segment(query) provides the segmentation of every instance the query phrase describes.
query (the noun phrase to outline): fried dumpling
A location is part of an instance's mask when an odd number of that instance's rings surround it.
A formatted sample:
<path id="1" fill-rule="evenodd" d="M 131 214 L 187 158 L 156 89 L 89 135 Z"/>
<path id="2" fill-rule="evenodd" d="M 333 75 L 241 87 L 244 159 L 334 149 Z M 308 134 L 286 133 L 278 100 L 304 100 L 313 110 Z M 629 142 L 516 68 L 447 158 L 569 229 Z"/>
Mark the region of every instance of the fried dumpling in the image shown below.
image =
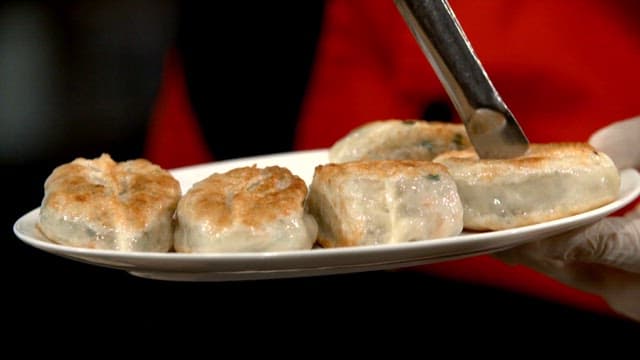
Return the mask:
<path id="1" fill-rule="evenodd" d="M 431 160 L 439 154 L 447 151 L 467 149 L 471 146 L 463 125 L 432 121 L 410 120 L 387 120 L 368 123 L 355 129 L 338 141 L 330 148 L 329 155 L 330 162 L 338 163 L 362 160 Z"/>
<path id="2" fill-rule="evenodd" d="M 316 167 L 307 202 L 308 211 L 317 219 L 319 227 L 318 242 L 324 247 L 332 247 L 396 243 L 445 237 L 460 234 L 462 227 L 462 206 L 454 182 L 444 166 L 426 161 L 398 160 L 385 160 L 381 161 L 364 161 L 323 165 Z"/>
<path id="3" fill-rule="evenodd" d="M 107 153 L 96 159 L 79 158 L 69 163 L 57 167 L 47 179 L 44 186 L 45 193 L 40 210 L 38 228 L 50 240 L 60 244 L 77 247 L 127 251 L 145 251 L 168 252 L 173 246 L 173 214 L 181 195 L 180 185 L 170 173 L 144 159 L 139 159 L 116 163 Z"/>
<path id="4" fill-rule="evenodd" d="M 304 203 L 308 188 L 302 179 L 294 175 L 286 168 L 275 166 L 260 168 L 254 166 L 238 168 L 222 174 L 214 174 L 195 184 L 182 198 L 176 211 L 177 223 L 175 238 L 175 249 L 179 252 L 260 252 L 311 249 L 316 240 L 317 226 L 314 218 L 304 212 Z"/>
<path id="5" fill-rule="evenodd" d="M 606 204 L 616 199 L 620 186 L 619 172 L 613 162 L 606 154 L 597 151 L 587 143 L 551 143 L 549 144 L 531 144 L 528 152 L 522 156 L 510 159 L 480 159 L 473 150 L 446 153 L 436 157 L 434 161 L 445 165 L 456 182 L 464 208 L 464 225 L 466 229 L 483 230 L 499 230 L 548 221 L 584 212 Z"/>

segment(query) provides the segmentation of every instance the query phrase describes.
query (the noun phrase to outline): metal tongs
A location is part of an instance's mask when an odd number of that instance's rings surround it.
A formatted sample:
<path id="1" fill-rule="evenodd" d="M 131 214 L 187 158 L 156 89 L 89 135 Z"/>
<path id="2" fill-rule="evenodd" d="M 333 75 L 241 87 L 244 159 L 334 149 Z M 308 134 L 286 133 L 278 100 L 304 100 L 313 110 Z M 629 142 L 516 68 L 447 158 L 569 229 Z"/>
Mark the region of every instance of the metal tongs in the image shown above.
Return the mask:
<path id="1" fill-rule="evenodd" d="M 528 140 L 511 112 L 500 97 L 479 61 L 447 1 L 443 0 L 394 0 L 397 6 L 447 92 L 463 122 L 472 143 L 480 158 L 511 158 L 524 154 L 528 148 Z"/>

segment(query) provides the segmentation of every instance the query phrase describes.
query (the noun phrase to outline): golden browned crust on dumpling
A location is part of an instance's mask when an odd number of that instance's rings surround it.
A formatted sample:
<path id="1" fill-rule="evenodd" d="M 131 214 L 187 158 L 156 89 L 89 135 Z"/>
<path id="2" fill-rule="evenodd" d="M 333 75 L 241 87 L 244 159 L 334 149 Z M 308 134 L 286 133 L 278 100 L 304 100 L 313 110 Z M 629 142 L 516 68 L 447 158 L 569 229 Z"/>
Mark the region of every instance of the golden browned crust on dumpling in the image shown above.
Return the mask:
<path id="1" fill-rule="evenodd" d="M 179 183 L 166 171 L 144 159 L 131 160 L 119 163 L 114 162 L 108 154 L 104 154 L 100 157 L 92 160 L 80 158 L 56 168 L 45 182 L 45 194 L 40 211 L 39 228 L 44 235 L 52 241 L 67 245 L 81 247 L 130 251 L 168 251 L 172 245 L 172 217 L 181 194 Z"/>
<path id="2" fill-rule="evenodd" d="M 283 167 L 273 166 L 262 169 L 254 166 L 238 168 L 222 174 L 214 174 L 195 184 L 181 200 L 177 210 L 178 226 L 176 230 L 176 250 L 182 252 L 265 251 L 304 249 L 310 249 L 315 241 L 316 231 L 315 221 L 304 213 L 304 202 L 307 192 L 307 187 L 303 180 Z"/>
<path id="3" fill-rule="evenodd" d="M 526 154 L 518 157 L 507 159 L 479 159 L 475 150 L 471 148 L 464 150 L 447 152 L 438 156 L 434 161 L 439 163 L 454 164 L 463 166 L 467 169 L 477 168 L 483 170 L 478 172 L 483 179 L 490 179 L 496 176 L 505 175 L 505 171 L 511 171 L 515 168 L 522 169 L 551 170 L 548 167 L 550 163 L 555 162 L 563 163 L 570 159 L 572 165 L 579 167 L 584 166 L 591 166 L 597 162 L 593 161 L 600 156 L 606 156 L 606 154 L 599 153 L 587 143 L 573 142 L 566 142 L 562 143 L 530 144 L 529 149 Z"/>
<path id="4" fill-rule="evenodd" d="M 365 176 L 380 177 L 400 175 L 409 175 L 418 176 L 426 173 L 433 174 L 447 174 L 447 169 L 443 165 L 427 161 L 405 160 L 364 160 L 345 163 L 331 163 L 317 166 L 313 177 L 319 181 L 331 181 L 331 179 L 353 176 Z"/>
<path id="5" fill-rule="evenodd" d="M 480 159 L 472 149 L 445 153 L 436 157 L 434 161 L 445 165 L 455 180 L 465 209 L 465 228 L 477 230 L 498 230 L 537 223 L 565 217 L 593 209 L 615 200 L 618 195 L 620 184 L 619 174 L 614 164 L 608 156 L 585 143 L 567 143 L 531 144 L 528 152 L 520 157 L 508 159 Z"/>
<path id="6" fill-rule="evenodd" d="M 353 130 L 334 144 L 329 151 L 329 161 L 339 163 L 343 162 L 363 160 L 431 160 L 437 155 L 446 151 L 466 149 L 471 146 L 463 125 L 433 121 L 411 120 L 384 120 L 365 124 Z"/>

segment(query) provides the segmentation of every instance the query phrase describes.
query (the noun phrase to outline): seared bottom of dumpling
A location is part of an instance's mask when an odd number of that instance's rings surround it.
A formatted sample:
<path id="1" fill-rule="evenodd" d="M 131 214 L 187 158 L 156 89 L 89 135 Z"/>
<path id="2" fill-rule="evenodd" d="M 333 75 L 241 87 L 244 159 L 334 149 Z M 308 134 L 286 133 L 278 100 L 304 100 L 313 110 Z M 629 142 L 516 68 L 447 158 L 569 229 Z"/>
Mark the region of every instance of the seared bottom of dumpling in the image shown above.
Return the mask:
<path id="1" fill-rule="evenodd" d="M 179 183 L 166 171 L 144 159 L 140 159 L 116 163 L 105 153 L 99 158 L 90 160 L 79 158 L 70 163 L 57 167 L 47 179 L 45 183 L 45 194 L 40 210 L 38 229 L 50 240 L 67 246 L 126 251 L 145 251 L 168 252 L 173 246 L 173 214 L 181 194 Z"/>
<path id="2" fill-rule="evenodd" d="M 258 252 L 311 249 L 315 241 L 317 232 L 316 220 L 304 212 L 304 202 L 307 192 L 307 187 L 303 180 L 293 174 L 287 169 L 275 166 L 261 169 L 254 166 L 235 169 L 223 174 L 214 174 L 194 185 L 181 199 L 176 212 L 177 222 L 175 237 L 175 249 L 179 252 Z"/>

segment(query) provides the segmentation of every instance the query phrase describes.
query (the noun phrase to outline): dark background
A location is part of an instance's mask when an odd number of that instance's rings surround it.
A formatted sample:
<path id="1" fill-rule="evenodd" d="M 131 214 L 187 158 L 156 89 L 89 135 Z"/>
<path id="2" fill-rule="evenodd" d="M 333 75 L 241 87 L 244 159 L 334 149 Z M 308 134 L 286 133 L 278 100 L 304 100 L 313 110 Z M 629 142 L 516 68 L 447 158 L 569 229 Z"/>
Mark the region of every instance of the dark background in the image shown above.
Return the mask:
<path id="1" fill-rule="evenodd" d="M 379 334 L 402 333 L 417 326 L 421 332 L 494 338 L 532 334 L 549 338 L 571 335 L 601 341 L 616 341 L 640 332 L 639 325 L 622 319 L 586 312 L 492 288 L 445 280 L 410 271 L 388 271 L 296 279 L 218 283 L 176 283 L 141 279 L 119 271 L 74 262 L 27 247 L 11 231 L 16 218 L 40 205 L 44 180 L 54 167 L 78 156 L 91 157 L 107 151 L 119 160 L 142 156 L 145 132 L 160 78 L 163 54 L 172 46 L 177 46 L 183 57 L 192 102 L 211 150 L 217 159 L 289 151 L 320 28 L 322 1 L 216 2 L 200 6 L 200 2 L 130 1 L 120 5 L 110 1 L 0 2 L 0 98 L 2 187 L 7 195 L 2 211 L 4 310 L 19 316 L 14 328 L 29 331 L 55 328 L 58 323 L 70 323 L 80 334 L 95 326 L 149 327 L 166 330 L 168 322 L 191 320 L 219 330 L 268 333 L 273 323 L 304 329 L 310 342 L 330 335 L 311 332 L 327 325 L 339 333 L 360 330 Z"/>

